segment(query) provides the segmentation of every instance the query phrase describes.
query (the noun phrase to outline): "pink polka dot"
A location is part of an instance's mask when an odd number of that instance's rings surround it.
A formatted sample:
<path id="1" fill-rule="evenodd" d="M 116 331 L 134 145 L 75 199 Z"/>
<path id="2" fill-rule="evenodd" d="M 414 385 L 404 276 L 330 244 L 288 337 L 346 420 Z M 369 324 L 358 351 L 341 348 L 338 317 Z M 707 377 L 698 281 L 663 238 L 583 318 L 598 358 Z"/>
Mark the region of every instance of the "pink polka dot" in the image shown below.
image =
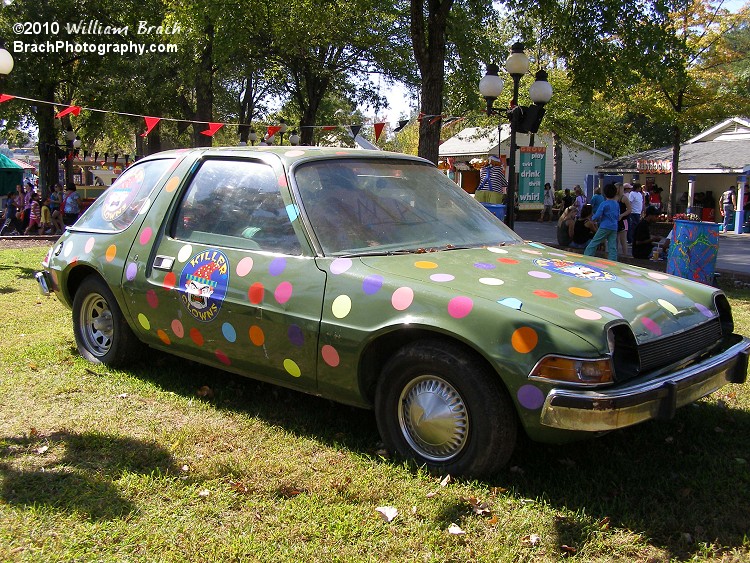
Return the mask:
<path id="1" fill-rule="evenodd" d="M 337 367 L 340 362 L 340 358 L 338 353 L 336 349 L 332 346 L 328 345 L 324 345 L 321 349 L 321 353 L 322 357 L 326 364 L 332 367 Z"/>
<path id="2" fill-rule="evenodd" d="M 231 361 L 230 360 L 226 354 L 220 350 L 216 350 L 215 354 L 218 360 L 222 363 L 226 365 L 231 365 Z"/>
<path id="3" fill-rule="evenodd" d="M 407 309 L 412 304 L 414 296 L 414 293 L 412 289 L 408 287 L 400 287 L 393 292 L 391 301 L 394 308 L 400 311 Z"/>
<path id="4" fill-rule="evenodd" d="M 575 312 L 576 316 L 585 320 L 598 320 L 602 318 L 601 314 L 595 311 L 587 309 L 576 309 Z"/>
<path id="5" fill-rule="evenodd" d="M 155 291 L 153 290 L 149 290 L 146 294 L 146 298 L 149 306 L 154 309 L 158 307 L 158 297 Z"/>
<path id="6" fill-rule="evenodd" d="M 94 237 L 90 237 L 86 242 L 84 248 L 85 253 L 90 253 L 94 246 L 95 242 L 95 241 Z"/>
<path id="7" fill-rule="evenodd" d="M 657 323 L 648 317 L 643 317 L 641 320 L 642 324 L 646 327 L 646 329 L 656 336 L 660 336 L 662 334 L 662 330 Z"/>
<path id="8" fill-rule="evenodd" d="M 252 257 L 245 257 L 239 261 L 236 267 L 236 272 L 238 276 L 243 277 L 247 275 L 252 269 L 254 263 Z"/>
<path id="9" fill-rule="evenodd" d="M 448 274 L 443 273 L 440 273 L 436 274 L 432 274 L 429 279 L 435 282 L 449 282 L 454 280 L 455 276 Z"/>
<path id="10" fill-rule="evenodd" d="M 184 336 L 184 328 L 180 320 L 176 319 L 174 319 L 171 324 L 171 328 L 174 334 L 179 338 L 183 338 Z"/>
<path id="11" fill-rule="evenodd" d="M 287 302 L 291 298 L 293 290 L 293 287 L 291 283 L 286 281 L 279 284 L 275 290 L 274 295 L 276 301 L 283 304 Z"/>
<path id="12" fill-rule="evenodd" d="M 338 275 L 345 272 L 350 269 L 353 263 L 351 259 L 347 258 L 337 258 L 332 262 L 330 267 L 331 273 Z"/>
<path id="13" fill-rule="evenodd" d="M 151 228 L 150 227 L 146 227 L 141 233 L 139 239 L 139 241 L 141 245 L 146 245 L 150 240 L 152 236 L 153 232 Z"/>
<path id="14" fill-rule="evenodd" d="M 448 307 L 448 313 L 454 318 L 462 318 L 467 316 L 471 311 L 473 307 L 473 302 L 469 297 L 459 296 L 450 300 Z"/>

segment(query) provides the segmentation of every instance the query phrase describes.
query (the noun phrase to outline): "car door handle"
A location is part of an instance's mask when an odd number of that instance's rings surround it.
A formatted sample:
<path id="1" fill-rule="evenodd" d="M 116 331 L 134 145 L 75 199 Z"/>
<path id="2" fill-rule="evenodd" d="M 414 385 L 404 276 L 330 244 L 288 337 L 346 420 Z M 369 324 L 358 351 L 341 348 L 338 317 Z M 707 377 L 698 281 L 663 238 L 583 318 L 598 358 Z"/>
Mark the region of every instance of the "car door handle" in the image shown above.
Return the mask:
<path id="1" fill-rule="evenodd" d="M 174 257 L 159 255 L 157 255 L 154 260 L 153 264 L 153 268 L 161 270 L 170 271 L 174 263 Z"/>

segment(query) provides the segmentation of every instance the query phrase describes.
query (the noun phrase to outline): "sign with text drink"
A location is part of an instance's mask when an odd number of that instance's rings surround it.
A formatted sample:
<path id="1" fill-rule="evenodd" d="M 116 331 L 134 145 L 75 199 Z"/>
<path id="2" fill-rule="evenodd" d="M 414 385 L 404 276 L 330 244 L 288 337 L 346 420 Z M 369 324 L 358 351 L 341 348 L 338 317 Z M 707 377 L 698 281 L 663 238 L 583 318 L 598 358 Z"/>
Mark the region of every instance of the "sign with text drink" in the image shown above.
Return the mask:
<path id="1" fill-rule="evenodd" d="M 520 167 L 518 187 L 518 192 L 519 204 L 521 209 L 539 209 L 543 203 L 543 197 L 545 178 L 545 169 L 547 148 L 543 146 L 538 147 L 520 147 Z"/>

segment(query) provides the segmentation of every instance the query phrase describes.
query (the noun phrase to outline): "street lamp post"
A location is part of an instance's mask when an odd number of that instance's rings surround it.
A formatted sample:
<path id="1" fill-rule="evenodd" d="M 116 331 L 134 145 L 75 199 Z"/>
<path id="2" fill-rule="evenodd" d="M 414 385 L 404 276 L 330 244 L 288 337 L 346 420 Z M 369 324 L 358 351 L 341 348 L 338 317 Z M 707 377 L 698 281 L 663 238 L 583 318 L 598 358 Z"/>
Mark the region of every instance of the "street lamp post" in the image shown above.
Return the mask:
<path id="1" fill-rule="evenodd" d="M 499 67 L 494 64 L 488 64 L 486 74 L 479 83 L 480 94 L 487 100 L 487 115 L 506 115 L 510 123 L 510 147 L 508 159 L 508 185 L 506 201 L 506 224 L 512 229 L 514 225 L 515 199 L 517 188 L 515 170 L 515 157 L 517 149 L 517 133 L 536 133 L 544 115 L 544 106 L 552 96 L 552 89 L 547 80 L 547 73 L 541 70 L 536 73 L 536 79 L 528 92 L 535 105 L 527 107 L 517 105 L 520 80 L 529 71 L 529 60 L 524 51 L 524 43 L 516 42 L 511 49 L 511 54 L 506 61 L 505 68 L 513 80 L 513 90 L 511 103 L 509 109 L 499 109 L 492 106 L 503 90 L 504 82 L 498 75 Z M 502 128 L 502 124 L 498 124 L 498 157 Z"/>
<path id="2" fill-rule="evenodd" d="M 283 141 L 284 135 L 288 129 L 288 125 L 285 121 L 284 119 L 280 119 L 279 124 L 280 129 L 279 130 L 280 136 L 280 140 L 279 145 L 283 145 Z"/>

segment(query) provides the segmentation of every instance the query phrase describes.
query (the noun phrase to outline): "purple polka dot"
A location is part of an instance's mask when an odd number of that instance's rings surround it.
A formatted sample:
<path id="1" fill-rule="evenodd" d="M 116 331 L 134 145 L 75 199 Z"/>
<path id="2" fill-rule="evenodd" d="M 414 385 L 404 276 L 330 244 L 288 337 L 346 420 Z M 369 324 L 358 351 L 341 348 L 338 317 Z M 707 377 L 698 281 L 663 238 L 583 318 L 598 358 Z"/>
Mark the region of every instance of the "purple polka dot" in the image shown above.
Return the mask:
<path id="1" fill-rule="evenodd" d="M 435 282 L 449 282 L 454 280 L 455 276 L 448 274 L 442 273 L 438 273 L 430 276 L 430 280 L 434 281 Z"/>
<path id="2" fill-rule="evenodd" d="M 332 273 L 337 275 L 345 272 L 351 268 L 352 264 L 352 260 L 348 258 L 339 258 L 332 261 L 330 269 Z"/>
<path id="3" fill-rule="evenodd" d="M 304 335 L 302 329 L 298 325 L 292 324 L 288 330 L 288 337 L 290 342 L 294 345 L 299 347 L 303 346 L 304 342 Z"/>
<path id="4" fill-rule="evenodd" d="M 450 300 L 448 307 L 449 314 L 454 318 L 462 318 L 467 316 L 471 311 L 473 307 L 473 302 L 469 297 L 459 296 Z"/>
<path id="5" fill-rule="evenodd" d="M 547 279 L 551 278 L 551 274 L 547 273 L 548 272 L 534 271 L 529 271 L 528 274 L 532 277 L 540 279 Z"/>
<path id="6" fill-rule="evenodd" d="M 285 270 L 286 266 L 286 259 L 282 257 L 278 257 L 273 260 L 269 266 L 269 273 L 273 276 L 277 276 L 281 274 Z"/>
<path id="7" fill-rule="evenodd" d="M 544 403 L 545 397 L 542 391 L 535 386 L 530 384 L 521 386 L 517 393 L 517 397 L 520 404 L 525 408 L 531 410 L 539 409 Z"/>
<path id="8" fill-rule="evenodd" d="M 645 280 L 631 277 L 627 278 L 628 282 L 629 282 L 635 285 L 643 286 L 647 286 L 648 284 Z"/>
<path id="9" fill-rule="evenodd" d="M 362 288 L 364 293 L 368 295 L 372 295 L 378 292 L 382 287 L 384 279 L 382 275 L 372 275 L 365 277 L 362 283 Z"/>
<path id="10" fill-rule="evenodd" d="M 619 318 L 623 318 L 623 316 L 620 312 L 613 308 L 604 306 L 606 307 L 600 307 L 600 311 L 601 310 L 608 313 L 613 315 Z"/>
<path id="11" fill-rule="evenodd" d="M 713 318 L 714 314 L 710 309 L 703 305 L 699 303 L 695 303 L 695 306 L 698 311 L 705 316 L 709 318 Z"/>
<path id="12" fill-rule="evenodd" d="M 496 266 L 494 264 L 488 263 L 479 262 L 474 264 L 474 267 L 480 269 L 486 270 L 490 270 L 495 269 Z"/>
<path id="13" fill-rule="evenodd" d="M 135 263 L 131 262 L 132 263 L 129 263 L 126 269 L 126 278 L 128 281 L 132 281 L 135 279 L 137 272 L 137 266 Z"/>

